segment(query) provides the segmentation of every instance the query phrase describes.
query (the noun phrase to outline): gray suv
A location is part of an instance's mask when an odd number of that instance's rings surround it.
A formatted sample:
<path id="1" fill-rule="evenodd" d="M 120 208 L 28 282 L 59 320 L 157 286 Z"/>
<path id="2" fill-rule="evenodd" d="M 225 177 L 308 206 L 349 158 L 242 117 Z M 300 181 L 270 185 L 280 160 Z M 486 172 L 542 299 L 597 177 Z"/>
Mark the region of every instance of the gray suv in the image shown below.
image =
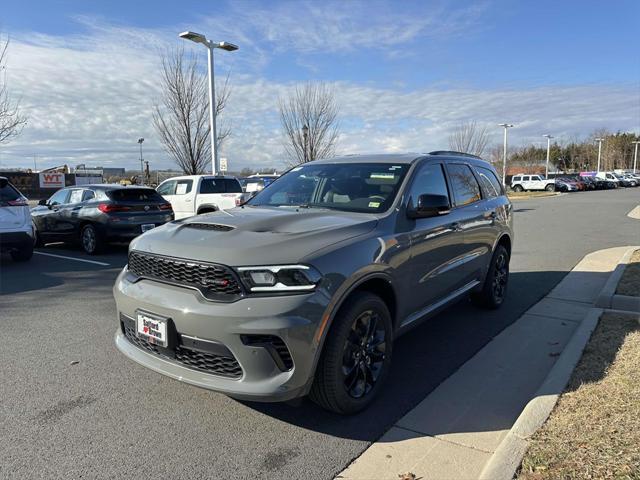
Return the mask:
<path id="1" fill-rule="evenodd" d="M 116 346 L 129 358 L 155 371 L 196 386 L 218 391 L 239 399 L 261 401 L 284 401 L 309 394 L 322 407 L 346 415 L 364 409 L 378 394 L 390 369 L 394 339 L 449 305 L 469 295 L 475 304 L 498 309 L 505 299 L 513 237 L 511 205 L 491 165 L 475 156 L 440 151 L 427 154 L 349 156 L 312 162 L 293 168 L 241 207 L 174 221 L 139 236 L 130 245 L 128 264 L 118 277 L 114 288 L 119 324 L 115 337 Z"/>

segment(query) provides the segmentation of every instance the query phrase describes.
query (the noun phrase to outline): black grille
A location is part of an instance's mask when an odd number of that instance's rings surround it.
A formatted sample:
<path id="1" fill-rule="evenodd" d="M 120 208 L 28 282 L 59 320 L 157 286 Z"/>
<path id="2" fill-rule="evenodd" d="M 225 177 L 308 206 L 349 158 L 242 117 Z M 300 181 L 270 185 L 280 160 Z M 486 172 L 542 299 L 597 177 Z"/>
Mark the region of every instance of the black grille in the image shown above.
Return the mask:
<path id="1" fill-rule="evenodd" d="M 293 360 L 289 351 L 284 341 L 279 336 L 269 335 L 251 334 L 253 335 L 241 335 L 242 342 L 246 345 L 256 346 L 266 348 L 280 369 L 284 371 L 292 370 L 293 364 Z"/>
<path id="2" fill-rule="evenodd" d="M 154 345 L 140 338 L 136 334 L 133 321 L 122 322 L 123 331 L 127 339 L 137 347 L 151 353 L 165 356 L 169 359 L 177 362 L 188 368 L 212 374 L 233 378 L 240 378 L 242 375 L 242 369 L 233 355 L 229 356 L 222 356 L 193 350 L 179 346 L 175 349 L 175 357 L 173 357 L 173 351 L 166 349 L 161 349 Z"/>
<path id="3" fill-rule="evenodd" d="M 232 357 L 221 356 L 209 353 L 201 352 L 180 347 L 177 347 L 175 353 L 177 361 L 190 368 L 198 370 L 234 378 L 240 378 L 242 374 L 242 370 L 236 359 Z"/>
<path id="4" fill-rule="evenodd" d="M 219 224 L 201 223 L 185 223 L 184 227 L 200 229 L 206 230 L 223 231 L 229 231 L 234 230 L 234 227 L 226 225 Z"/>
<path id="5" fill-rule="evenodd" d="M 129 252 L 128 269 L 135 276 L 158 280 L 180 285 L 198 288 L 207 298 L 217 298 L 227 296 L 239 296 L 242 292 L 239 282 L 228 267 L 220 265 L 143 253 L 135 251 Z"/>

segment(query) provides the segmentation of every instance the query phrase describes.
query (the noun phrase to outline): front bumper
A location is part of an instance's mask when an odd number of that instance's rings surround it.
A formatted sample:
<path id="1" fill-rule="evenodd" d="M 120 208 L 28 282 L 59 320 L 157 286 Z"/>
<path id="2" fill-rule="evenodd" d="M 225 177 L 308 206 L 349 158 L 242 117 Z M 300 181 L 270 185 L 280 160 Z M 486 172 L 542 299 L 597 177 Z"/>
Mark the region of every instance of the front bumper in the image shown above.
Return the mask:
<path id="1" fill-rule="evenodd" d="M 318 292 L 300 295 L 265 297 L 246 297 L 231 303 L 214 302 L 206 299 L 196 290 L 143 279 L 136 282 L 129 282 L 124 271 L 117 278 L 114 291 L 120 325 L 115 335 L 115 342 L 118 349 L 132 360 L 159 373 L 196 386 L 220 392 L 239 399 L 258 401 L 284 401 L 307 394 L 312 381 L 318 346 L 314 338 L 328 302 L 326 296 Z M 230 352 L 242 371 L 232 379 L 228 376 L 201 370 L 177 360 L 171 355 L 158 354 L 136 345 L 125 335 L 121 318 L 135 319 L 137 310 L 153 313 L 170 319 L 175 330 L 178 343 L 184 343 L 182 339 L 199 339 L 205 342 L 213 342 Z M 258 344 L 248 344 L 246 338 L 257 338 L 261 335 L 277 337 L 283 341 L 291 357 L 292 367 L 285 371 L 274 358 L 273 351 Z"/>

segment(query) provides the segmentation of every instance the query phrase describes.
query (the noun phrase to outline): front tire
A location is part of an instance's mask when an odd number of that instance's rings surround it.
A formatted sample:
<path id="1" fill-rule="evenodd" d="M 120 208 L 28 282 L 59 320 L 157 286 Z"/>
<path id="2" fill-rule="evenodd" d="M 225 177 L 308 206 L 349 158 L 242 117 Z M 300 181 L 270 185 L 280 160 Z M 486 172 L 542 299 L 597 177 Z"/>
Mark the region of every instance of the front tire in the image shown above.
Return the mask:
<path id="1" fill-rule="evenodd" d="M 80 237 L 81 245 L 86 254 L 93 255 L 100 253 L 104 247 L 104 242 L 101 236 L 95 226 L 91 224 L 87 224 L 82 228 Z"/>
<path id="2" fill-rule="evenodd" d="M 489 309 L 497 309 L 502 305 L 506 296 L 509 273 L 509 254 L 504 246 L 498 245 L 492 257 L 491 262 L 482 290 L 471 295 L 471 299 L 474 304 Z"/>
<path id="3" fill-rule="evenodd" d="M 519 193 L 524 191 L 523 187 L 520 185 L 516 185 L 513 187 L 513 191 Z"/>
<path id="4" fill-rule="evenodd" d="M 19 249 L 11 251 L 10 254 L 13 260 L 19 262 L 25 262 L 31 259 L 33 255 L 33 243 L 29 242 L 22 245 Z"/>
<path id="5" fill-rule="evenodd" d="M 323 408 L 341 414 L 354 414 L 364 409 L 376 398 L 388 372 L 392 356 L 393 336 L 391 317 L 387 307 L 380 297 L 366 292 L 360 292 L 355 294 L 341 307 L 328 334 L 319 362 L 310 395 L 311 399 Z"/>
<path id="6" fill-rule="evenodd" d="M 555 191 L 555 185 L 551 184 L 550 184 L 545 187 L 545 189 L 546 191 L 551 192 Z"/>

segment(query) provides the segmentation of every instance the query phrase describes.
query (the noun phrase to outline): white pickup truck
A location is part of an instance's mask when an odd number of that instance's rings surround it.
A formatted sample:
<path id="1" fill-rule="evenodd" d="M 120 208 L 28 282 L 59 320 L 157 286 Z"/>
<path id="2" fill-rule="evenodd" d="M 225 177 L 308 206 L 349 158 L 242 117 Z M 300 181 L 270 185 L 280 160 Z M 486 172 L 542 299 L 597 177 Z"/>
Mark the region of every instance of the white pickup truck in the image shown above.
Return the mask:
<path id="1" fill-rule="evenodd" d="M 174 212 L 175 220 L 205 213 L 233 208 L 241 203 L 242 189 L 240 182 L 235 177 L 225 176 L 199 175 L 174 177 L 164 181 L 156 189 L 165 199 L 171 203 Z"/>
<path id="2" fill-rule="evenodd" d="M 555 191 L 555 179 L 545 179 L 544 175 L 535 175 L 517 174 L 512 177 L 511 184 L 511 189 L 516 192 L 519 192 L 533 190 L 538 190 Z"/>

